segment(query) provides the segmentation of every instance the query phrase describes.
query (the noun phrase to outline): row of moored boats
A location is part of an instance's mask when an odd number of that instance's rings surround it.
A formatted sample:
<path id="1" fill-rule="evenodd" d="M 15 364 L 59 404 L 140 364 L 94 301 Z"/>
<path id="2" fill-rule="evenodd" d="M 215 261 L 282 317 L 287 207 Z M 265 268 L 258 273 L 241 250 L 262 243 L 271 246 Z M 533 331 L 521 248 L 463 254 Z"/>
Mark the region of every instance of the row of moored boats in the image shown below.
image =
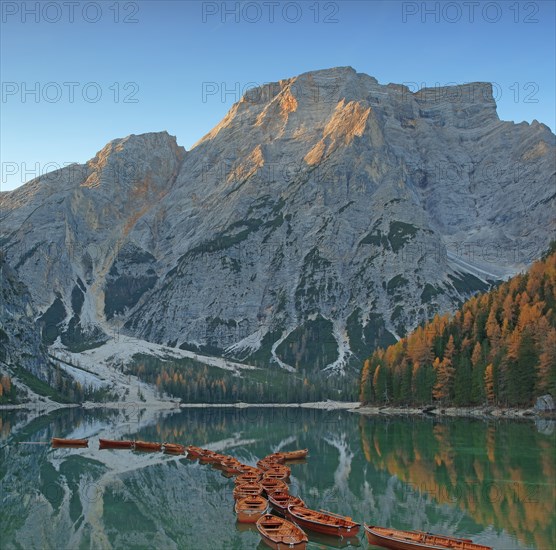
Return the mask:
<path id="1" fill-rule="evenodd" d="M 302 498 L 290 494 L 288 485 L 291 470 L 287 463 L 303 460 L 308 456 L 308 449 L 273 453 L 258 461 L 256 467 L 243 463 L 234 457 L 203 448 L 172 443 L 157 443 L 141 441 L 120 441 L 99 439 L 99 449 L 125 449 L 154 452 L 159 451 L 177 455 L 187 454 L 187 458 L 211 465 L 219 469 L 226 475 L 234 478 L 233 496 L 235 503 L 234 508 L 238 522 L 255 524 L 257 529 L 266 545 L 276 550 L 300 550 L 306 548 L 308 541 L 307 530 L 330 536 L 345 538 L 356 537 L 359 533 L 361 525 L 348 517 L 322 510 L 309 509 Z M 367 540 L 372 544 L 396 550 L 493 550 L 489 547 L 474 543 L 469 539 L 451 537 L 416 531 L 405 531 L 363 524 Z M 52 438 L 52 446 L 78 447 L 88 446 L 88 440 Z"/>
<path id="2" fill-rule="evenodd" d="M 139 440 L 115 440 L 99 439 L 99 449 L 123 449 L 153 452 L 164 452 L 168 454 L 184 455 L 186 451 L 185 445 L 174 443 L 167 443 L 147 442 Z M 88 439 L 72 439 L 52 438 L 51 443 L 53 447 L 62 447 L 71 448 L 88 447 L 89 442 Z"/>

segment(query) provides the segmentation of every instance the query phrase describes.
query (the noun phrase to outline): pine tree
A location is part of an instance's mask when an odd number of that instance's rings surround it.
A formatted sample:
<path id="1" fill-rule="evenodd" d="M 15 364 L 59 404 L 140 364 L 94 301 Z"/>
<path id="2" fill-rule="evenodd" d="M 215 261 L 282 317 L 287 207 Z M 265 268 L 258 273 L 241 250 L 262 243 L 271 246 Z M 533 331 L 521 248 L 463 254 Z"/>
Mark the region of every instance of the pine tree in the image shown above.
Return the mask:
<path id="1" fill-rule="evenodd" d="M 373 381 L 373 385 L 376 403 L 385 403 L 389 402 L 388 390 L 385 370 L 382 365 L 379 364 L 376 369 L 374 374 Z"/>
<path id="2" fill-rule="evenodd" d="M 476 404 L 482 401 L 484 394 L 484 383 L 485 355 L 482 347 L 480 343 L 476 341 L 471 357 L 472 370 L 471 375 L 471 384 L 470 399 L 472 403 Z"/>
<path id="3" fill-rule="evenodd" d="M 471 395 L 472 393 L 472 369 L 468 357 L 464 356 L 460 356 L 454 376 L 454 401 L 456 405 L 464 406 L 473 402 Z"/>
<path id="4" fill-rule="evenodd" d="M 518 352 L 517 363 L 517 400 L 515 404 L 523 406 L 530 405 L 533 400 L 533 394 L 536 383 L 536 367 L 539 360 L 539 356 L 530 329 L 526 328 L 521 335 Z"/>
<path id="5" fill-rule="evenodd" d="M 542 344 L 542 352 L 539 357 L 538 376 L 537 380 L 538 392 L 541 394 L 548 392 L 553 396 L 556 397 L 556 329 L 551 328 L 546 334 Z"/>
<path id="6" fill-rule="evenodd" d="M 372 375 L 370 371 L 371 361 L 367 358 L 364 363 L 361 382 L 360 401 L 363 403 L 368 403 L 372 402 L 372 386 L 371 382 L 372 378 Z"/>
<path id="7" fill-rule="evenodd" d="M 485 370 L 485 382 L 486 396 L 489 404 L 493 404 L 495 401 L 494 376 L 494 368 L 492 364 L 493 363 L 489 363 Z"/>

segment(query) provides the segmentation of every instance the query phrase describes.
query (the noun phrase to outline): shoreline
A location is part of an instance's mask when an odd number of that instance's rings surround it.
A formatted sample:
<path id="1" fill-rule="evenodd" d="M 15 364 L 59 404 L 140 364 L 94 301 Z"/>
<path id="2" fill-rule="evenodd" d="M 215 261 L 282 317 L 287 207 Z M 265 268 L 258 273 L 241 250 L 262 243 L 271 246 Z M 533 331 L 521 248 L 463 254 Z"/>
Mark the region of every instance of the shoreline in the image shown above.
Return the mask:
<path id="1" fill-rule="evenodd" d="M 80 408 L 89 410 L 94 409 L 120 409 L 133 408 L 134 410 L 149 409 L 168 410 L 226 408 L 244 409 L 249 408 L 298 408 L 324 410 L 328 411 L 337 410 L 343 410 L 369 417 L 374 416 L 382 417 L 391 416 L 415 416 L 444 418 L 449 417 L 496 419 L 556 419 L 556 411 L 538 411 L 533 408 L 471 407 L 439 407 L 369 406 L 356 402 L 329 401 L 282 403 L 184 403 L 177 401 L 165 400 L 145 401 L 89 402 L 64 404 L 51 401 L 46 403 L 34 401 L 25 403 L 0 405 L 0 411 L 23 411 L 48 413 L 61 409 Z"/>
<path id="2" fill-rule="evenodd" d="M 556 419 L 556 411 L 538 411 L 533 408 L 511 408 L 495 407 L 491 406 L 487 407 L 437 407 L 433 406 L 423 407 L 383 407 L 361 405 L 349 411 L 366 416 L 415 416 L 444 418 L 448 417 L 494 419 Z"/>
<path id="3" fill-rule="evenodd" d="M 263 408 L 305 408 L 327 410 L 352 410 L 357 409 L 361 404 L 357 402 L 320 401 L 318 402 L 304 402 L 282 403 L 247 403 L 243 402 L 235 403 L 181 403 L 180 408 Z"/>
<path id="4" fill-rule="evenodd" d="M 54 402 L 45 403 L 33 401 L 26 403 L 0 405 L 0 410 L 26 410 L 33 411 L 38 409 L 47 412 L 65 408 L 102 409 L 118 409 L 133 408 L 138 410 L 143 409 L 158 409 L 163 410 L 197 408 L 236 408 L 240 409 L 247 408 L 302 408 L 328 410 L 348 410 L 357 409 L 361 404 L 357 402 L 339 402 L 333 401 L 281 403 L 247 403 L 243 402 L 233 403 L 183 403 L 178 401 L 164 400 L 150 401 L 128 401 L 71 403 L 65 404 Z"/>

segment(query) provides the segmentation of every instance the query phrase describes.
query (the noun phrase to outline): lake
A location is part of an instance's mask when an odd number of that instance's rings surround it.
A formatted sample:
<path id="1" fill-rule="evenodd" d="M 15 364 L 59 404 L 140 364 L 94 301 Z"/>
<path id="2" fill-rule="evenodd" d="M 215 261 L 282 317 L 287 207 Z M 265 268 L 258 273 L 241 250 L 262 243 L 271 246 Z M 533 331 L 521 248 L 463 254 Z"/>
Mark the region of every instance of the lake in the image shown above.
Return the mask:
<path id="1" fill-rule="evenodd" d="M 265 549 L 255 529 L 236 524 L 232 497 L 233 481 L 212 467 L 185 458 L 123 450 L 98 450 L 98 437 L 177 442 L 208 447 L 235 456 L 249 465 L 273 451 L 309 448 L 309 458 L 292 466 L 290 493 L 301 495 L 309 507 L 328 510 L 373 524 L 464 536 L 499 549 L 551 548 L 556 539 L 555 498 L 555 438 L 553 421 L 493 421 L 408 417 L 365 417 L 349 412 L 291 408 L 218 408 L 163 411 L 123 408 L 119 410 L 93 409 L 65 409 L 31 419 L 22 411 L 2 411 L 0 429 L 0 464 L 2 549 L 20 548 L 209 549 Z M 310 534 L 309 548 L 369 547 L 363 538 L 340 541 Z M 48 443 L 52 437 L 91 437 L 89 449 L 52 449 Z"/>

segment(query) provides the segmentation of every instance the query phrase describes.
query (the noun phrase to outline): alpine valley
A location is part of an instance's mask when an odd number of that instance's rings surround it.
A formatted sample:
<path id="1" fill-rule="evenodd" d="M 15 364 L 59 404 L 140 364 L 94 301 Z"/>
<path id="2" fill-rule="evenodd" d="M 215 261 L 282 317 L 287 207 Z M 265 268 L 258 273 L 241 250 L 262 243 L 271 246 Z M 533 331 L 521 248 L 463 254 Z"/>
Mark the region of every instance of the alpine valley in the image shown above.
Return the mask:
<path id="1" fill-rule="evenodd" d="M 171 361 L 191 374 L 202 368 L 206 380 L 225 372 L 237 383 L 236 400 L 250 397 L 247 378 L 259 387 L 280 380 L 281 387 L 314 387 L 305 397 L 337 399 L 357 395 L 355 387 L 364 360 L 375 348 L 389 345 L 435 315 L 453 311 L 468 298 L 525 269 L 547 249 L 555 231 L 555 136 L 545 124 L 500 121 L 490 83 L 475 83 L 413 92 L 401 84 L 380 85 L 373 77 L 343 67 L 312 72 L 250 90 L 215 127 L 187 152 L 166 132 L 133 135 L 110 142 L 84 165 L 73 164 L 35 179 L 13 191 L 1 193 L 0 238 L 2 249 L 2 319 L 0 365 L 31 396 L 40 382 L 74 389 L 76 399 L 110 394 L 122 397 L 132 374 L 143 400 L 157 393 L 147 374 Z M 316 388 L 316 380 L 329 380 L 335 392 Z M 224 389 L 215 385 L 212 396 L 216 399 Z"/>

